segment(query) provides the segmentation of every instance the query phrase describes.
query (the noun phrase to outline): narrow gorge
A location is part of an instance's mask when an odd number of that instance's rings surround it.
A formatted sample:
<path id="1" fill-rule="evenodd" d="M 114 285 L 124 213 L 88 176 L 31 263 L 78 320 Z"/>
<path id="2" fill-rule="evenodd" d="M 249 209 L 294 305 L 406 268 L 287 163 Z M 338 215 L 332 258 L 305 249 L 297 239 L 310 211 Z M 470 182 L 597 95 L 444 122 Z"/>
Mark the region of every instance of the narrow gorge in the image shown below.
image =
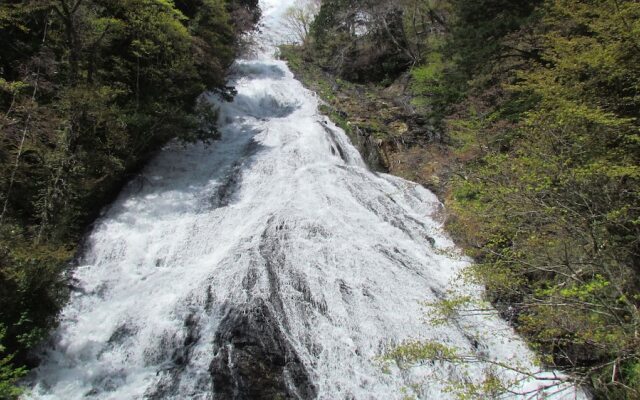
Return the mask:
<path id="1" fill-rule="evenodd" d="M 444 232 L 442 206 L 436 196 L 420 185 L 389 175 L 370 171 L 342 129 L 318 111 L 320 99 L 296 80 L 284 61 L 276 60 L 283 14 L 292 1 L 262 0 L 263 18 L 251 55 L 236 61 L 229 83 L 239 91 L 232 102 L 224 102 L 211 95 L 209 100 L 219 105 L 220 139 L 209 144 L 169 144 L 127 187 L 94 225 L 73 276 L 74 290 L 39 367 L 28 377 L 26 399 L 382 399 L 454 399 L 449 383 L 479 383 L 490 373 L 515 384 L 504 398 L 529 399 L 533 389 L 548 386 L 550 398 L 571 399 L 582 396 L 566 385 L 555 386 L 554 373 L 538 373 L 528 348 L 496 314 L 464 316 L 436 327 L 426 322 L 423 303 L 446 298 L 453 281 L 469 262 Z M 456 363 L 426 362 L 404 369 L 382 360 L 395 346 L 415 340 L 435 340 L 491 362 Z M 481 297 L 481 287 L 463 288 L 470 297 Z"/>

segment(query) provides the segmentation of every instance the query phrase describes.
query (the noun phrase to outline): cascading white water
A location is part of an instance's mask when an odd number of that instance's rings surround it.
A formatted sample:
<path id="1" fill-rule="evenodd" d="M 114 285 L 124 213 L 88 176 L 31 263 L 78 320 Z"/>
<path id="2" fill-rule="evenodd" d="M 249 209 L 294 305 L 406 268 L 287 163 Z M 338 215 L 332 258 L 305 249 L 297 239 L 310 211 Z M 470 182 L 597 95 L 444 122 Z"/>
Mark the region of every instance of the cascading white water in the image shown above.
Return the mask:
<path id="1" fill-rule="evenodd" d="M 452 279 L 467 264 L 444 233 L 438 217 L 441 205 L 433 194 L 412 182 L 369 171 L 342 131 L 317 112 L 318 99 L 295 79 L 285 64 L 272 56 L 282 14 L 291 1 L 263 0 L 264 26 L 258 42 L 262 50 L 255 59 L 238 61 L 231 82 L 239 91 L 234 103 L 221 104 L 221 140 L 211 145 L 169 146 L 147 167 L 141 177 L 130 184 L 94 228 L 81 264 L 75 273 L 77 288 L 41 364 L 32 377 L 32 390 L 26 397 L 37 399 L 185 399 L 238 398 L 401 399 L 408 393 L 427 399 L 451 398 L 443 382 L 462 379 L 479 379 L 488 365 L 480 364 L 465 367 L 434 363 L 407 371 L 382 369 L 376 358 L 395 345 L 409 339 L 435 339 L 469 353 L 480 353 L 505 364 L 530 366 L 528 350 L 503 322 L 494 317 L 478 316 L 437 328 L 424 323 L 421 302 L 443 297 Z M 524 391 L 550 382 L 529 379 L 518 388 Z M 479 288 L 468 288 L 470 294 L 480 296 Z M 576 394 L 563 391 L 568 399 Z"/>

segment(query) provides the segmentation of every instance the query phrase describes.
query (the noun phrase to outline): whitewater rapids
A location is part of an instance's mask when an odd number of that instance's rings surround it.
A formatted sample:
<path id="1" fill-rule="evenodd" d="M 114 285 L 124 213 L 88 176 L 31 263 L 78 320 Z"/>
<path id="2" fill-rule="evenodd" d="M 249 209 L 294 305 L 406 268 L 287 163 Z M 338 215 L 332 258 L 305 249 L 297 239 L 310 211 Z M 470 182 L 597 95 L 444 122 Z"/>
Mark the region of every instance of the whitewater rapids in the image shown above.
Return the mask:
<path id="1" fill-rule="evenodd" d="M 343 131 L 318 112 L 318 98 L 296 81 L 284 62 L 275 60 L 273 42 L 280 34 L 282 13 L 293 1 L 264 0 L 263 32 L 258 37 L 255 58 L 237 61 L 230 82 L 239 90 L 234 102 L 220 104 L 220 140 L 210 145 L 168 146 L 121 195 L 96 224 L 74 276 L 76 289 L 38 369 L 32 375 L 27 399 L 401 399 L 408 395 L 426 399 L 452 399 L 445 382 L 480 380 L 489 366 L 481 363 L 464 367 L 432 362 L 409 370 L 382 367 L 379 357 L 401 342 L 414 339 L 437 340 L 469 354 L 481 354 L 498 362 L 532 369 L 529 351 L 504 322 L 495 317 L 477 316 L 435 327 L 425 323 L 422 303 L 445 297 L 452 281 L 467 263 L 442 229 L 442 206 L 433 194 L 415 183 L 369 171 Z M 525 392 L 550 382 L 527 379 L 515 389 Z M 467 288 L 469 294 L 480 297 L 480 288 Z M 573 398 L 575 393 L 565 390 L 558 397 Z M 517 378 L 514 372 L 498 371 L 504 377 Z"/>

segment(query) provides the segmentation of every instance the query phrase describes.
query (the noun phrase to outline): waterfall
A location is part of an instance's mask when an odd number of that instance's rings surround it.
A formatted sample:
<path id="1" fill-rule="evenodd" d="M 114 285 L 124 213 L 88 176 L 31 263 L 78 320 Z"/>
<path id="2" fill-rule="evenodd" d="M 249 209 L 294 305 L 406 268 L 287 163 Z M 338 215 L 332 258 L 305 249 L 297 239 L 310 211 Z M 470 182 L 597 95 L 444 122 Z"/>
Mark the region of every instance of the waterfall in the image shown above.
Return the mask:
<path id="1" fill-rule="evenodd" d="M 387 351 L 408 340 L 433 340 L 510 365 L 532 369 L 530 352 L 504 321 L 492 316 L 472 316 L 437 327 L 425 323 L 423 302 L 444 298 L 455 277 L 468 263 L 443 230 L 442 205 L 430 191 L 409 181 L 369 171 L 343 131 L 318 112 L 318 98 L 297 81 L 284 63 L 273 56 L 282 14 L 291 1 L 263 0 L 263 25 L 256 39 L 254 56 L 236 61 L 230 83 L 239 91 L 233 103 L 219 103 L 221 139 L 211 144 L 168 145 L 125 190 L 95 225 L 74 275 L 75 289 L 37 369 L 29 379 L 27 399 L 400 399 L 408 395 L 426 399 L 454 399 L 445 382 L 480 379 L 490 365 L 479 363 L 466 366 L 432 362 L 407 370 L 382 367 L 380 357 Z M 527 379 L 519 387 L 522 392 L 550 382 Z M 468 286 L 469 295 L 479 297 L 482 289 Z M 575 391 L 565 390 L 562 395 L 572 399 Z"/>

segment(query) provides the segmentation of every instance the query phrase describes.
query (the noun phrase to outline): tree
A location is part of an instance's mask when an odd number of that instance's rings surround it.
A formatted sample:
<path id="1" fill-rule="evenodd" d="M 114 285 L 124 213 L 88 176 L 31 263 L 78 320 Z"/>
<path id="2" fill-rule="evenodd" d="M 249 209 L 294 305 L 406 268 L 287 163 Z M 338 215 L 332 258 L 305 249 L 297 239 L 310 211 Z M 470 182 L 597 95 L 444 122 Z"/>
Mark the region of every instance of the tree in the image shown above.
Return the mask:
<path id="1" fill-rule="evenodd" d="M 65 304 L 68 288 L 66 274 L 71 259 L 88 223 L 136 169 L 169 140 L 213 140 L 216 136 L 214 112 L 199 101 L 203 92 L 211 91 L 229 99 L 234 90 L 226 86 L 226 74 L 238 51 L 239 36 L 257 14 L 255 0 L 58 0 L 9 0 L 0 4 L 0 34 L 7 45 L 0 47 L 0 270 L 0 325 L 4 326 L 0 359 L 0 391 L 12 386 L 12 379 L 22 371 L 18 366 L 34 364 L 27 354 L 55 326 L 59 310 Z M 231 19 L 231 13 L 244 18 Z"/>
<path id="2" fill-rule="evenodd" d="M 638 125 L 637 98 L 640 56 L 632 35 L 640 10 L 634 1 L 580 3 L 555 0 L 546 3 L 533 31 L 538 45 L 536 53 L 515 77 L 501 78 L 509 83 L 506 93 L 496 101 L 495 90 L 489 83 L 493 102 L 474 100 L 482 106 L 465 116 L 467 121 L 451 120 L 451 137 L 480 143 L 482 148 L 454 182 L 451 206 L 455 216 L 449 222 L 449 226 L 478 261 L 471 274 L 477 281 L 487 286 L 489 299 L 503 310 L 511 305 L 510 317 L 552 367 L 570 371 L 578 382 L 591 385 L 600 398 L 635 399 L 640 391 L 638 376 L 638 281 L 639 231 L 636 222 L 640 216 Z M 512 54 L 514 49 L 528 49 L 527 36 L 516 37 L 507 35 L 498 46 L 498 56 Z"/>
<path id="3" fill-rule="evenodd" d="M 22 394 L 22 390 L 16 385 L 19 379 L 24 376 L 25 370 L 21 368 L 16 369 L 12 365 L 12 356 L 5 354 L 5 347 L 1 344 L 5 334 L 5 329 L 0 326 L 0 398 L 5 399 L 17 399 Z"/>
<path id="4" fill-rule="evenodd" d="M 320 8 L 320 0 L 313 0 L 309 1 L 305 0 L 299 0 L 286 11 L 284 18 L 284 25 L 291 35 L 291 41 L 306 45 L 310 37 L 310 33 L 311 25 Z"/>

